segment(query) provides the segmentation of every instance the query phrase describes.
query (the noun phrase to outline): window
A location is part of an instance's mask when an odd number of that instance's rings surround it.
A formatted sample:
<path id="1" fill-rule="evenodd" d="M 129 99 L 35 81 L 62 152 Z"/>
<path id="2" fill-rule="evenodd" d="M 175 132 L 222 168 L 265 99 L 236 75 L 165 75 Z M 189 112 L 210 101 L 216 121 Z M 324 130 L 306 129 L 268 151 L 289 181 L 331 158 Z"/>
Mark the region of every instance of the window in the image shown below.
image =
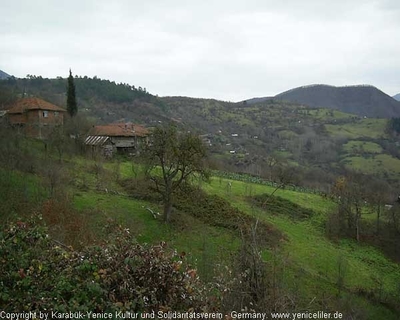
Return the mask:
<path id="1" fill-rule="evenodd" d="M 43 117 L 46 118 L 48 117 L 48 111 L 43 111 Z"/>
<path id="2" fill-rule="evenodd" d="M 58 117 L 59 116 L 59 112 L 57 111 L 55 111 L 54 114 L 55 117 Z"/>

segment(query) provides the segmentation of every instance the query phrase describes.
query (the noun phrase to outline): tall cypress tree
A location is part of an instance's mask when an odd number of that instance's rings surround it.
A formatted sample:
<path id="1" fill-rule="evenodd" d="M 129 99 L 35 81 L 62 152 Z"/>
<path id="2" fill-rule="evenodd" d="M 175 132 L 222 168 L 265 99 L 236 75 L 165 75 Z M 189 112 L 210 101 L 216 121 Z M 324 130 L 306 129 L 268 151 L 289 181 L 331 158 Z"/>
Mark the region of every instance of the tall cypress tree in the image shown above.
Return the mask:
<path id="1" fill-rule="evenodd" d="M 68 78 L 67 93 L 67 110 L 68 114 L 72 117 L 76 115 L 78 111 L 78 109 L 76 99 L 75 90 L 74 79 L 72 75 L 71 69 L 70 68 L 70 73 Z"/>

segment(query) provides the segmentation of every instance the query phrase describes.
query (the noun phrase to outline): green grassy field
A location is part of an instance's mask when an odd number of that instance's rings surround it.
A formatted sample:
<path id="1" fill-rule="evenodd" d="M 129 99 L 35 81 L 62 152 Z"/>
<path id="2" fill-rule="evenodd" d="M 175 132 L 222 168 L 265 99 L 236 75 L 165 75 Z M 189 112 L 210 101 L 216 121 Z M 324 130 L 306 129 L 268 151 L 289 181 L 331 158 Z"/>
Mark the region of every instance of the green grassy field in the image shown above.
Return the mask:
<path id="1" fill-rule="evenodd" d="M 271 194 L 275 189 L 271 186 L 213 177 L 209 183 L 202 183 L 201 187 L 210 195 L 218 195 L 246 214 L 270 224 L 282 232 L 284 236 L 277 249 L 262 247 L 262 256 L 267 263 L 275 264 L 279 267 L 281 285 L 295 296 L 300 305 L 309 305 L 309 310 L 320 310 L 327 307 L 333 308 L 339 294 L 338 281 L 339 269 L 343 270 L 343 287 L 341 291 L 341 297 L 366 311 L 368 319 L 398 319 L 389 309 L 366 298 L 370 292 L 393 298 L 399 296 L 400 266 L 389 260 L 379 251 L 369 246 L 362 245 L 350 240 L 333 242 L 326 237 L 324 228 L 327 214 L 337 207 L 331 200 L 315 194 L 282 189 L 277 191 L 275 195 L 313 211 L 311 218 L 294 220 L 280 211 L 275 213 L 273 209 L 262 209 L 249 201 L 250 196 L 265 194 Z M 140 200 L 127 196 L 121 186 L 115 182 L 116 177 L 124 178 L 133 176 L 132 162 L 99 162 L 78 158 L 69 164 L 72 198 L 73 205 L 84 217 L 101 238 L 102 227 L 111 218 L 129 230 L 141 243 L 157 243 L 165 240 L 170 247 L 186 253 L 189 263 L 198 268 L 200 276 L 207 281 L 212 281 L 216 264 L 230 264 L 241 245 L 240 235 L 228 229 L 213 226 L 186 213 L 174 209 L 172 225 L 166 225 L 159 219 L 155 219 L 147 208 L 161 212 L 160 204 Z M 375 146 L 366 144 L 369 149 Z"/>
<path id="2" fill-rule="evenodd" d="M 334 125 L 330 124 L 325 124 L 326 129 L 331 135 L 335 137 L 339 137 L 351 139 L 355 139 L 359 138 L 366 137 L 374 139 L 386 136 L 384 133 L 387 120 L 385 119 L 363 119 L 353 122 L 355 123 L 337 124 Z"/>
<path id="3" fill-rule="evenodd" d="M 315 212 L 311 218 L 301 221 L 295 221 L 284 215 L 264 210 L 253 205 L 247 200 L 249 196 L 272 193 L 275 188 L 268 186 L 213 177 L 209 183 L 203 183 L 202 187 L 207 193 L 217 195 L 227 200 L 235 207 L 247 214 L 270 223 L 286 235 L 278 251 L 264 248 L 262 255 L 266 261 L 276 261 L 285 270 L 281 280 L 290 291 L 298 293 L 298 298 L 303 304 L 317 299 L 315 307 L 320 307 L 322 297 L 334 296 L 338 294 L 337 281 L 340 268 L 345 268 L 343 295 L 368 311 L 368 319 L 379 319 L 379 315 L 386 319 L 396 319 L 392 312 L 381 306 L 375 305 L 359 295 L 360 291 L 365 292 L 376 291 L 378 287 L 384 295 L 393 296 L 398 295 L 398 286 L 400 282 L 400 266 L 390 261 L 377 250 L 368 246 L 362 246 L 350 240 L 331 242 L 325 235 L 324 226 L 326 215 L 335 208 L 334 202 L 315 194 L 298 192 L 290 190 L 279 190 L 274 194 Z M 94 224 L 101 224 L 110 216 L 131 230 L 141 242 L 155 243 L 161 241 L 165 241 L 178 250 L 188 253 L 189 261 L 198 267 L 200 275 L 207 280 L 212 280 L 213 269 L 216 264 L 230 261 L 240 246 L 240 237 L 228 230 L 208 225 L 182 212 L 175 212 L 178 221 L 171 225 L 166 225 L 152 217 L 146 206 L 156 210 L 162 210 L 158 205 L 120 195 L 112 195 L 104 192 L 88 191 L 79 191 L 74 198 L 74 205 L 81 210 L 92 208 L 100 214 L 91 217 Z M 132 176 L 131 163 L 125 162 L 118 165 L 121 177 Z M 111 171 L 117 164 L 114 163 L 106 163 L 104 167 Z M 227 187 L 230 182 L 231 188 Z"/>
<path id="4" fill-rule="evenodd" d="M 378 154 L 379 155 L 369 156 L 371 157 L 352 156 L 344 158 L 342 161 L 348 169 L 361 172 L 367 174 L 378 174 L 382 176 L 388 175 L 394 178 L 400 178 L 400 160 L 389 155 L 385 154 Z"/>
<path id="5" fill-rule="evenodd" d="M 271 193 L 274 188 L 266 186 L 254 185 L 237 181 L 232 181 L 232 188 L 229 193 L 221 187 L 219 182 L 215 179 L 205 187 L 208 192 L 217 194 L 228 199 L 241 210 L 271 223 L 284 233 L 288 240 L 284 242 L 281 256 L 290 262 L 288 275 L 292 286 L 305 285 L 301 291 L 302 297 L 306 300 L 322 294 L 337 294 L 337 283 L 339 264 L 346 263 L 345 286 L 350 294 L 355 294 L 361 288 L 365 290 L 373 290 L 379 287 L 387 293 L 394 296 L 398 294 L 400 279 L 400 266 L 390 261 L 377 250 L 371 247 L 359 245 L 353 241 L 343 241 L 334 243 L 327 239 L 325 235 L 323 225 L 327 213 L 335 207 L 332 202 L 317 195 L 286 190 L 279 190 L 276 194 L 283 198 L 315 211 L 316 213 L 310 220 L 295 222 L 287 217 L 280 215 L 276 215 L 272 212 L 266 212 L 252 206 L 244 200 L 244 195 L 248 194 Z M 380 315 L 383 311 L 368 305 L 368 309 L 371 314 Z M 302 275 L 298 284 L 293 278 L 299 271 Z M 386 317 L 396 319 L 387 311 Z M 271 258 L 271 253 L 265 253 L 266 259 Z"/>
<path id="6" fill-rule="evenodd" d="M 357 155 L 366 153 L 369 154 L 378 154 L 382 152 L 383 151 L 382 147 L 378 144 L 373 142 L 367 141 L 362 141 L 352 140 L 343 145 L 343 151 L 350 155 Z"/>
<path id="7" fill-rule="evenodd" d="M 331 110 L 325 109 L 319 108 L 321 109 L 315 109 L 307 110 L 307 114 L 317 119 L 327 121 L 337 120 L 350 119 L 354 117 L 354 115 L 352 114 L 346 113 L 336 110 Z"/>
<path id="8" fill-rule="evenodd" d="M 137 238 L 139 242 L 144 243 L 156 244 L 162 241 L 167 242 L 170 248 L 175 248 L 180 252 L 185 252 L 188 261 L 198 268 L 200 275 L 206 280 L 211 280 L 214 271 L 215 261 L 229 264 L 233 254 L 237 251 L 240 245 L 240 239 L 230 231 L 212 226 L 206 224 L 197 219 L 179 212 L 175 212 L 176 216 L 172 225 L 165 225 L 160 219 L 156 220 L 147 208 L 157 213 L 162 210 L 159 205 L 131 198 L 126 196 L 109 194 L 90 191 L 88 192 L 80 192 L 74 196 L 74 204 L 76 208 L 82 211 L 90 209 L 95 211 L 98 214 L 92 214 L 88 217 L 100 233 L 101 231 L 101 225 L 105 224 L 107 219 L 111 218 L 128 229 Z"/>

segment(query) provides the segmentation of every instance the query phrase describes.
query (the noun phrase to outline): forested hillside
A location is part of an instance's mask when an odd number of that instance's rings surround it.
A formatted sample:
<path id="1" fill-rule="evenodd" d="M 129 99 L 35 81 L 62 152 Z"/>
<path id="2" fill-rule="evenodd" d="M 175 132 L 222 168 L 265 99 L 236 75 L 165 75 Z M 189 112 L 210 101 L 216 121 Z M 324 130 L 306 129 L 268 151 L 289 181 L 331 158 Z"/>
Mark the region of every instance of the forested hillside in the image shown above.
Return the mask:
<path id="1" fill-rule="evenodd" d="M 293 170 L 292 183 L 327 191 L 336 177 L 348 171 L 361 172 L 389 182 L 394 187 L 398 187 L 400 172 L 400 151 L 396 145 L 397 137 L 389 127 L 387 120 L 360 117 L 356 115 L 329 109 L 315 108 L 274 99 L 258 102 L 233 103 L 209 99 L 199 99 L 183 97 L 158 97 L 149 93 L 143 88 L 96 78 L 76 77 L 75 80 L 80 113 L 88 117 L 98 124 L 116 121 L 130 121 L 151 126 L 161 123 L 172 122 L 201 134 L 204 140 L 209 146 L 215 168 L 258 175 L 278 181 L 282 171 Z M 35 95 L 61 106 L 65 106 L 66 79 L 46 79 L 30 75 L 27 79 L 17 79 L 13 78 L 0 82 L 1 97 L 3 106 L 22 95 Z"/>
<path id="2" fill-rule="evenodd" d="M 162 105 L 158 99 L 140 86 L 136 87 L 125 83 L 117 83 L 107 80 L 100 79 L 96 77 L 90 78 L 86 77 L 75 77 L 76 92 L 79 105 L 80 112 L 90 117 L 94 118 L 96 122 L 103 123 L 124 119 L 128 121 L 146 122 L 151 120 L 152 115 L 158 115 L 159 110 Z M 0 105 L 6 106 L 19 97 L 28 96 L 37 96 L 62 107 L 66 107 L 66 98 L 65 93 L 68 79 L 59 77 L 56 79 L 43 78 L 39 76 L 28 75 L 27 77 L 22 79 L 12 78 L 0 82 Z"/>

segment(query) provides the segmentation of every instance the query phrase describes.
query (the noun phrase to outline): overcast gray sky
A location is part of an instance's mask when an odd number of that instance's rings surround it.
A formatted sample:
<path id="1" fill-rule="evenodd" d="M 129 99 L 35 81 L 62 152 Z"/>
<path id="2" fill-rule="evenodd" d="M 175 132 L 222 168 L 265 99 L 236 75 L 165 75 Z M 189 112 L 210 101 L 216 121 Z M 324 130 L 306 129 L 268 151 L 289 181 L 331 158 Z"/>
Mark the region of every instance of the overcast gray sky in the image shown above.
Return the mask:
<path id="1" fill-rule="evenodd" d="M 77 0 L 60 1 L 52 0 L 0 0 L 0 69 L 21 78 L 31 74 L 52 78 L 58 76 L 67 77 L 70 66 L 74 74 L 101 78 L 146 87 L 149 92 L 162 96 L 179 95 L 237 101 L 253 97 L 274 95 L 291 88 L 303 85 L 319 83 L 337 85 L 372 84 L 390 95 L 400 93 L 400 0 L 282 0 L 278 1 L 258 0 L 237 1 L 233 0 L 140 0 L 93 1 Z"/>

